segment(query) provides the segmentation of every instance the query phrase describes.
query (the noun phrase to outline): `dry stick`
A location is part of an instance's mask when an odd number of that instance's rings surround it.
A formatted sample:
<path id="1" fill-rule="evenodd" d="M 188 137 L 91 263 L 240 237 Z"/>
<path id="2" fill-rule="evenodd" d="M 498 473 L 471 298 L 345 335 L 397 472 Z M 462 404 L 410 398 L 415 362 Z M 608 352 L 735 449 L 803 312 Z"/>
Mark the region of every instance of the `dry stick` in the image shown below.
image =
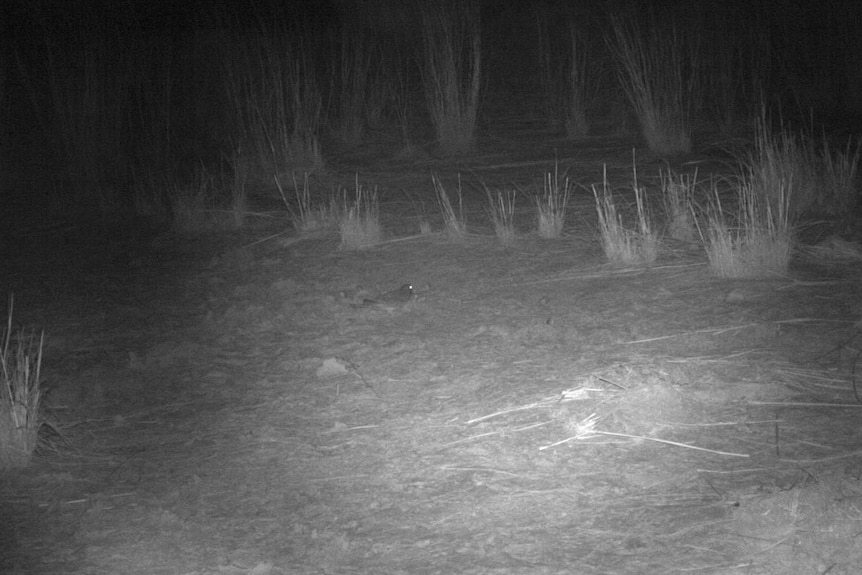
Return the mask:
<path id="1" fill-rule="evenodd" d="M 622 437 L 634 439 L 640 439 L 681 447 L 712 453 L 720 455 L 749 458 L 749 454 L 744 454 L 714 450 L 677 442 L 644 436 L 640 436 L 627 434 L 599 431 L 593 431 L 588 435 L 604 435 Z M 579 439 L 584 439 L 589 436 L 578 435 L 553 443 L 549 445 L 540 447 L 539 450 L 545 450 L 572 440 Z"/>

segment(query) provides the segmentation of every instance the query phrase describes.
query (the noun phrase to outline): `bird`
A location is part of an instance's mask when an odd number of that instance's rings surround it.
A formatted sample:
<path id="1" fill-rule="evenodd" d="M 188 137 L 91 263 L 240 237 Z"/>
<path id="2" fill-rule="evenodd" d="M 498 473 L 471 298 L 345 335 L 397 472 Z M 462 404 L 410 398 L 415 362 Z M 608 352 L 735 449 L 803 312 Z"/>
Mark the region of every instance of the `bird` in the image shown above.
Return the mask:
<path id="1" fill-rule="evenodd" d="M 400 288 L 384 293 L 373 299 L 363 299 L 363 305 L 399 304 L 408 303 L 414 298 L 413 286 L 408 283 L 404 283 Z"/>

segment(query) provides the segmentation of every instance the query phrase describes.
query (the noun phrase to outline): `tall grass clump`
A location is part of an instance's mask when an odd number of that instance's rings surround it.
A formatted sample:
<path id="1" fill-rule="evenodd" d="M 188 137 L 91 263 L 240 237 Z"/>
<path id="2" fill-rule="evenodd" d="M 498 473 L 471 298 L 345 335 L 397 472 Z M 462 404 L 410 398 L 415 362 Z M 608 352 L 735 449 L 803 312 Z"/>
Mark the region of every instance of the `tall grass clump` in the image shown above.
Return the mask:
<path id="1" fill-rule="evenodd" d="M 457 199 L 457 205 L 453 203 L 441 180 L 436 175 L 432 173 L 431 177 L 436 197 L 438 207 L 441 213 L 445 232 L 448 237 L 453 240 L 461 240 L 465 238 L 467 234 L 467 226 L 466 219 L 463 208 L 463 199 L 460 176 L 458 180 Z"/>
<path id="2" fill-rule="evenodd" d="M 815 140 L 803 134 L 798 135 L 783 127 L 776 132 L 769 130 L 766 114 L 762 113 L 756 123 L 754 145 L 745 162 L 745 169 L 753 187 L 763 194 L 774 210 L 786 202 L 781 208 L 787 210 L 791 218 L 798 218 L 806 214 L 828 216 L 844 215 L 852 210 L 859 198 L 858 179 L 858 170 L 860 155 L 860 144 L 851 140 L 842 152 L 832 149 L 826 139 L 818 146 Z"/>
<path id="3" fill-rule="evenodd" d="M 312 53 L 313 48 L 302 40 L 303 36 L 287 28 L 274 26 L 271 30 L 261 25 L 261 29 L 250 35 L 234 37 L 224 58 L 224 88 L 229 106 L 231 138 L 237 148 L 242 149 L 266 182 L 271 182 L 272 176 L 289 174 L 294 171 L 313 171 L 322 167 L 324 163 L 320 148 L 320 134 L 322 123 L 322 100 Z"/>
<path id="4" fill-rule="evenodd" d="M 624 224 L 622 215 L 618 211 L 608 184 L 605 171 L 601 194 L 593 184 L 592 189 L 596 204 L 601 246 L 610 263 L 622 265 L 652 264 L 658 257 L 658 238 L 651 224 L 645 200 L 645 191 L 638 187 L 636 176 L 633 187 L 635 196 L 637 228 L 632 230 Z"/>
<path id="5" fill-rule="evenodd" d="M 770 27 L 760 20 L 752 3 L 748 6 L 725 3 L 713 3 L 708 7 L 701 8 L 693 12 L 699 19 L 697 30 L 700 37 L 699 50 L 701 69 L 710 71 L 698 76 L 702 97 L 703 111 L 717 126 L 722 134 L 729 135 L 740 129 L 745 129 L 758 112 L 757 107 L 769 89 L 771 77 L 782 66 L 774 66 L 777 51 L 769 32 Z"/>
<path id="6" fill-rule="evenodd" d="M 691 150 L 691 128 L 690 115 L 696 90 L 695 71 L 697 67 L 696 54 L 686 33 L 669 19 L 662 21 L 654 14 L 644 26 L 637 16 L 611 15 L 612 34 L 606 41 L 618 64 L 618 78 L 637 116 L 643 135 L 650 150 L 661 155 L 671 155 L 687 153 Z"/>
<path id="7" fill-rule="evenodd" d="M 790 209 L 792 187 L 786 182 L 775 183 L 769 192 L 760 188 L 751 178 L 741 178 L 736 184 L 736 213 L 728 212 L 723 206 L 717 186 L 713 184 L 713 201 L 709 211 L 705 246 L 710 267 L 716 276 L 726 278 L 760 278 L 786 273 L 792 253 L 794 230 Z"/>
<path id="8" fill-rule="evenodd" d="M 565 173 L 561 182 L 559 171 L 559 166 L 555 164 L 555 169 L 544 174 L 542 195 L 536 197 L 538 226 L 538 233 L 540 237 L 547 239 L 557 238 L 561 236 L 565 223 L 566 211 L 571 192 L 571 184 Z"/>
<path id="9" fill-rule="evenodd" d="M 24 467 L 29 463 L 38 443 L 38 434 L 44 422 L 40 414 L 41 390 L 41 370 L 44 335 L 13 329 L 13 306 L 10 300 L 7 322 L 0 338 L 0 470 Z"/>
<path id="10" fill-rule="evenodd" d="M 346 189 L 341 192 L 341 202 L 338 217 L 341 238 L 340 249 L 348 251 L 360 250 L 374 245 L 380 242 L 382 234 L 379 211 L 379 200 L 376 190 L 363 188 L 359 184 L 357 176 L 353 195 L 351 199 Z"/>
<path id="11" fill-rule="evenodd" d="M 480 100 L 481 76 L 481 30 L 478 3 L 468 0 L 464 2 L 439 3 L 431 2 L 422 4 L 421 14 L 424 57 L 423 76 L 425 95 L 440 150 L 449 155 L 468 153 L 474 149 Z"/>
<path id="12" fill-rule="evenodd" d="M 370 36 L 363 26 L 344 25 L 337 45 L 336 54 L 332 61 L 337 63 L 332 69 L 332 86 L 330 99 L 334 101 L 335 113 L 333 131 L 340 141 L 350 146 L 358 145 L 363 140 L 367 124 L 366 116 L 368 107 L 376 109 L 379 105 L 368 106 L 367 100 L 373 97 L 378 99 L 384 96 L 379 92 L 370 90 L 372 77 L 373 60 L 376 55 Z"/>
<path id="13" fill-rule="evenodd" d="M 589 44 L 586 40 L 582 30 L 573 16 L 563 17 L 563 26 L 558 25 L 560 16 L 551 12 L 547 4 L 541 3 L 537 10 L 537 24 L 540 80 L 545 101 L 546 113 L 548 120 L 552 127 L 563 127 L 568 139 L 578 139 L 586 137 L 589 131 L 588 109 L 590 98 L 595 91 L 589 67 L 595 60 L 590 57 Z"/>

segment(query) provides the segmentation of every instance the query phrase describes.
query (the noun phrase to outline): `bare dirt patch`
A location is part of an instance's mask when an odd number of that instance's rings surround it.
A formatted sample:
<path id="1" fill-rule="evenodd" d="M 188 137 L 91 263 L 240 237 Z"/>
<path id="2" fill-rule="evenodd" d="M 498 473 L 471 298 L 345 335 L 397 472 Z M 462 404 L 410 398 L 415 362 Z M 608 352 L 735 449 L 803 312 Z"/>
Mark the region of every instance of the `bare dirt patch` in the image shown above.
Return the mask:
<path id="1" fill-rule="evenodd" d="M 251 245 L 273 229 L 227 237 L 157 242 L 136 256 L 124 246 L 72 266 L 67 259 L 16 268 L 7 276 L 25 320 L 47 328 L 48 411 L 62 434 L 29 470 L 2 477 L 2 570 L 11 573 L 759 573 L 856 573 L 861 562 L 862 413 L 852 372 L 860 344 L 862 273 L 859 262 L 798 255 L 791 276 L 764 281 L 723 281 L 712 278 L 700 249 L 677 245 L 650 268 L 616 269 L 605 265 L 594 231 L 592 197 L 575 198 L 569 234 L 559 241 L 523 237 L 504 249 L 488 232 L 455 244 L 438 235 L 418 236 L 353 253 L 337 251 L 337 238 L 277 239 Z M 413 205 L 397 193 L 419 179 L 393 174 L 382 208 L 386 228 L 411 236 Z M 418 296 L 404 305 L 356 306 L 357 298 L 398 288 L 409 281 Z"/>

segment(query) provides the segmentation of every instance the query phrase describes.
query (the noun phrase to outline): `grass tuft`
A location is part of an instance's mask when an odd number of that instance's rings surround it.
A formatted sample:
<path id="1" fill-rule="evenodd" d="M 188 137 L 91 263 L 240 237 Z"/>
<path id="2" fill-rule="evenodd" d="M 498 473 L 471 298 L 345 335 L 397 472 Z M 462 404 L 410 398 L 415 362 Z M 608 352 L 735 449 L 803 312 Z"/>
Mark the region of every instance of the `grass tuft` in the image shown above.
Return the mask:
<path id="1" fill-rule="evenodd" d="M 736 186 L 738 216 L 730 217 L 724 209 L 717 188 L 713 184 L 713 203 L 709 212 L 705 242 L 707 256 L 712 270 L 717 276 L 725 278 L 760 278 L 787 273 L 792 252 L 794 231 L 790 214 L 791 199 L 789 187 L 779 185 L 768 191 L 769 195 L 749 178 L 742 178 Z"/>
<path id="2" fill-rule="evenodd" d="M 379 213 L 379 202 L 377 193 L 375 189 L 369 190 L 361 187 L 357 175 L 352 201 L 348 197 L 347 190 L 342 191 L 340 208 L 337 214 L 341 238 L 340 249 L 347 251 L 354 251 L 364 249 L 380 242 L 382 235 Z"/>
<path id="3" fill-rule="evenodd" d="M 538 233 L 541 238 L 551 239 L 560 237 L 564 228 L 566 211 L 571 191 L 571 183 L 564 172 L 562 182 L 560 181 L 559 166 L 555 165 L 554 171 L 546 173 L 543 178 L 543 188 L 542 195 L 536 198 L 538 222 Z"/>
<path id="4" fill-rule="evenodd" d="M 330 198 L 328 203 L 317 202 L 312 197 L 309 186 L 309 175 L 306 171 L 303 178 L 303 187 L 299 187 L 295 174 L 292 175 L 294 194 L 294 200 L 292 204 L 288 199 L 277 176 L 275 176 L 275 182 L 286 208 L 289 213 L 294 229 L 300 234 L 311 234 L 336 228 L 339 222 L 338 215 L 340 211 L 337 196 Z"/>
<path id="5" fill-rule="evenodd" d="M 10 298 L 7 323 L 0 339 L 0 470 L 24 467 L 29 463 L 38 443 L 38 434 L 44 422 L 39 411 L 41 399 L 41 369 L 44 338 L 44 332 L 37 337 L 35 333 L 22 330 L 14 332 L 12 319 L 13 313 L 13 304 Z"/>
<path id="6" fill-rule="evenodd" d="M 645 192 L 637 186 L 637 177 L 633 185 L 637 209 L 637 230 L 628 229 L 623 222 L 622 215 L 618 213 L 609 188 L 606 171 L 603 180 L 601 197 L 595 186 L 592 187 L 597 209 L 602 248 L 610 263 L 623 265 L 652 264 L 658 257 L 658 239 L 651 225 L 645 202 Z"/>
<path id="7" fill-rule="evenodd" d="M 488 212 L 492 221 L 495 233 L 500 243 L 506 246 L 511 245 L 516 238 L 517 234 L 514 222 L 515 208 L 517 192 L 511 188 L 500 190 L 491 190 L 486 186 L 484 186 L 488 202 Z"/>

